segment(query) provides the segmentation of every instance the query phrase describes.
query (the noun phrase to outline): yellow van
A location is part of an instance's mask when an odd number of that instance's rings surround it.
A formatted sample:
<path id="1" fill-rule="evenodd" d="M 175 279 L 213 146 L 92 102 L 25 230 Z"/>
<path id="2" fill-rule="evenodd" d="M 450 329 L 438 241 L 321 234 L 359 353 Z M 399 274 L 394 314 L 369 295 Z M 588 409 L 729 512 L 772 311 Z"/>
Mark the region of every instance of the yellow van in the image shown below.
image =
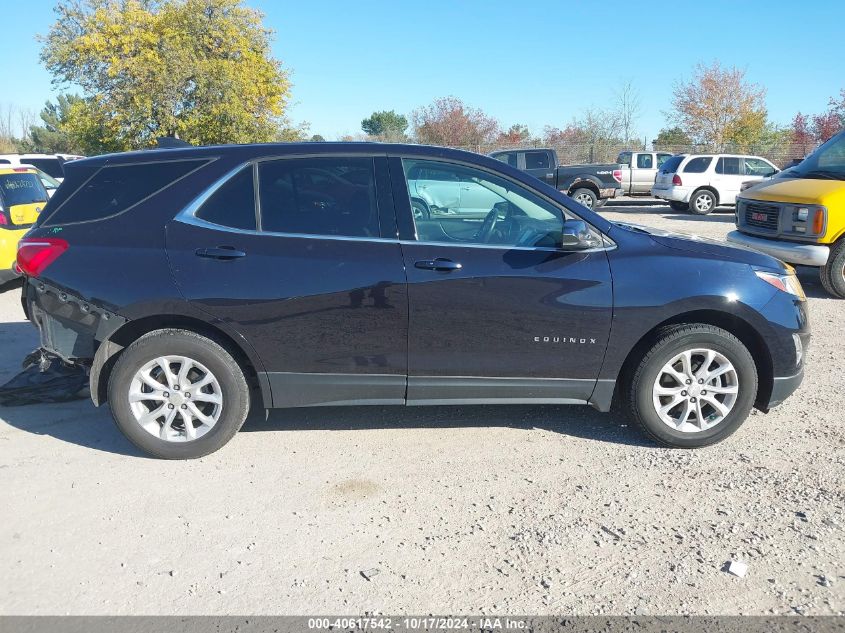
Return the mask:
<path id="1" fill-rule="evenodd" d="M 761 184 L 745 190 L 737 197 L 736 216 L 737 229 L 727 236 L 728 241 L 753 248 L 793 264 L 819 267 L 822 284 L 829 293 L 839 298 L 845 298 L 845 131 L 842 131 L 821 146 L 798 165 Z"/>
<path id="2" fill-rule="evenodd" d="M 31 167 L 0 166 L 0 284 L 4 284 L 16 277 L 15 263 L 18 241 L 35 221 L 46 203 L 48 196 L 35 168 Z"/>

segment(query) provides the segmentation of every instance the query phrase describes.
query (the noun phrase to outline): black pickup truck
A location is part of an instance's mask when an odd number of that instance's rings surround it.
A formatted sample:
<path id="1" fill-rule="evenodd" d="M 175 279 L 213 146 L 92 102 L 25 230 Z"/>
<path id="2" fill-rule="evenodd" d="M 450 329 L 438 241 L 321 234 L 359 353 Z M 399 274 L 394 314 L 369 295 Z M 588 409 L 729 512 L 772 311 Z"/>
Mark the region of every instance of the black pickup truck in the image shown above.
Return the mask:
<path id="1" fill-rule="evenodd" d="M 556 152 L 552 149 L 534 148 L 530 149 L 503 150 L 492 152 L 490 156 L 528 173 L 553 186 L 588 208 L 598 208 L 611 198 L 622 195 L 622 174 L 619 164 L 601 164 L 559 165 Z"/>

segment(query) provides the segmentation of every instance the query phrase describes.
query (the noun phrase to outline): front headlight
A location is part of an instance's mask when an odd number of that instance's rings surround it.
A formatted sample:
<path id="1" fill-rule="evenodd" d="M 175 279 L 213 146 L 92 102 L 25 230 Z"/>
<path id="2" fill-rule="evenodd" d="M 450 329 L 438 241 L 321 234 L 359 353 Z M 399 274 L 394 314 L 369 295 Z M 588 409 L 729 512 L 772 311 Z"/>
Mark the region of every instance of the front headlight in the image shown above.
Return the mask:
<path id="1" fill-rule="evenodd" d="M 754 271 L 757 277 L 773 286 L 777 289 L 797 297 L 802 300 L 807 299 L 799 280 L 793 271 L 783 274 L 779 274 L 762 271 Z"/>
<path id="2" fill-rule="evenodd" d="M 826 207 L 819 205 L 807 204 L 809 205 L 785 205 L 785 221 L 784 225 L 787 231 L 796 234 L 816 237 L 823 235 L 826 225 Z"/>

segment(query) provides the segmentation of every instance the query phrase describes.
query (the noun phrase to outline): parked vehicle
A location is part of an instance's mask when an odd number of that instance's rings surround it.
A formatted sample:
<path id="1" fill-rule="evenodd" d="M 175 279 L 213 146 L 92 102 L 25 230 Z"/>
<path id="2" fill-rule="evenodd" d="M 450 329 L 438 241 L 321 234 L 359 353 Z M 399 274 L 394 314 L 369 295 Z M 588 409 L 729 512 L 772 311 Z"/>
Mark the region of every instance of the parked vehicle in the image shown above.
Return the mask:
<path id="1" fill-rule="evenodd" d="M 695 214 L 702 215 L 708 214 L 720 205 L 733 205 L 744 181 L 758 181 L 776 174 L 780 170 L 774 165 L 762 157 L 722 154 L 709 155 L 695 154 L 681 154 L 666 160 L 658 172 L 652 191 L 653 196 L 670 202 L 670 206 L 676 210 L 688 210 Z"/>
<path id="2" fill-rule="evenodd" d="M 0 165 L 0 284 L 5 284 L 18 276 L 15 267 L 18 242 L 37 219 L 38 214 L 46 203 L 48 196 L 34 167 L 11 167 Z"/>
<path id="3" fill-rule="evenodd" d="M 701 447 L 722 440 L 736 430 L 754 406 L 765 411 L 783 401 L 801 382 L 809 330 L 806 301 L 793 270 L 772 257 L 754 251 L 605 220 L 547 184 L 492 158 L 455 150 L 413 145 L 362 143 L 302 143 L 156 150 L 104 156 L 67 163 L 67 178 L 18 249 L 18 264 L 28 278 L 22 292 L 28 317 L 40 330 L 45 352 L 88 367 L 93 403 L 108 402 L 118 427 L 137 447 L 162 458 L 193 458 L 221 448 L 241 427 L 251 403 L 261 408 L 364 404 L 579 403 L 608 411 L 615 396 L 650 437 L 668 446 Z M 485 216 L 414 216 L 408 181 L 421 170 L 451 171 L 458 182 L 471 182 L 497 196 Z M 301 186 L 300 173 L 311 170 L 358 175 L 345 193 L 335 184 Z"/>
<path id="4" fill-rule="evenodd" d="M 665 152 L 648 152 L 622 151 L 617 159 L 621 169 L 621 183 L 623 195 L 635 195 L 642 194 L 647 195 L 651 193 L 651 189 L 654 184 L 658 170 L 673 154 Z"/>
<path id="5" fill-rule="evenodd" d="M 421 165 L 416 167 L 407 174 L 408 187 L 414 216 L 421 219 L 429 219 L 438 215 L 463 216 L 475 216 L 483 219 L 494 205 L 502 199 L 498 194 L 466 177 L 462 179 L 461 175 L 450 169 L 441 169 L 434 165 Z"/>
<path id="6" fill-rule="evenodd" d="M 30 165 L 23 164 L 19 167 L 28 167 L 34 169 L 46 191 L 48 197 L 52 197 L 53 193 L 57 190 L 61 183 L 57 180 L 45 172 Z"/>
<path id="7" fill-rule="evenodd" d="M 59 155 L 41 154 L 0 154 L 0 166 L 5 165 L 19 166 L 24 165 L 28 165 L 33 166 L 46 173 L 53 178 L 60 182 L 64 177 L 63 164 L 67 161 Z"/>
<path id="8" fill-rule="evenodd" d="M 559 165 L 555 149 L 537 149 L 503 150 L 491 153 L 490 156 L 511 166 L 526 172 L 566 194 L 579 203 L 588 208 L 597 208 L 606 203 L 607 199 L 614 198 L 621 194 L 621 168 L 616 164 Z"/>
<path id="9" fill-rule="evenodd" d="M 845 130 L 821 146 L 797 166 L 793 167 L 769 181 L 744 191 L 737 201 L 737 230 L 728 235 L 729 241 L 756 249 L 793 264 L 819 267 L 822 284 L 828 293 L 839 298 L 845 298 Z"/>

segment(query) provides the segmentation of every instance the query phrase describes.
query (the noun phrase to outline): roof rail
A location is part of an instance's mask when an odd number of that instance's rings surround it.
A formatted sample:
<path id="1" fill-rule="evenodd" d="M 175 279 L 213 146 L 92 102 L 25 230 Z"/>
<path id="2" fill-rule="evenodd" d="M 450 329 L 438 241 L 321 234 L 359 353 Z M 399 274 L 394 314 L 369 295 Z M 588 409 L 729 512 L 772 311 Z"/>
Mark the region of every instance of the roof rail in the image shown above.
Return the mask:
<path id="1" fill-rule="evenodd" d="M 191 144 L 181 139 L 174 137 L 163 137 L 158 137 L 156 140 L 158 149 L 173 149 L 178 148 L 193 147 Z"/>

